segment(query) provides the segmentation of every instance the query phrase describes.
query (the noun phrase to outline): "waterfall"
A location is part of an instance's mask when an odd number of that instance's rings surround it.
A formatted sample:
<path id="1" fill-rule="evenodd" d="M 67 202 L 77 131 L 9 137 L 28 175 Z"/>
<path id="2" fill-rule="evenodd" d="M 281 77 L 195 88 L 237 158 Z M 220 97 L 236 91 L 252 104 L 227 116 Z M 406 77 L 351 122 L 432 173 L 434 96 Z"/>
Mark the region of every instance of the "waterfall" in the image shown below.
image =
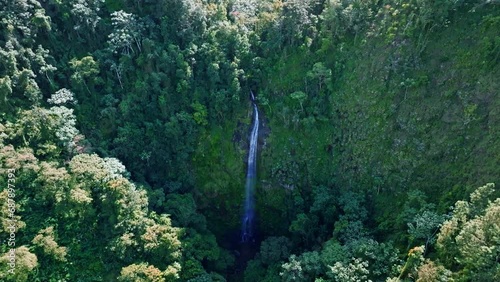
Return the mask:
<path id="1" fill-rule="evenodd" d="M 259 114 L 257 106 L 255 102 L 255 98 L 253 93 L 251 90 L 251 97 L 253 108 L 253 118 L 252 129 L 250 137 L 249 151 L 247 165 L 247 173 L 246 178 L 245 191 L 244 214 L 242 222 L 242 242 L 250 242 L 253 236 L 254 218 L 255 214 L 254 205 L 254 191 L 256 180 L 256 168 L 257 148 L 259 124 Z"/>

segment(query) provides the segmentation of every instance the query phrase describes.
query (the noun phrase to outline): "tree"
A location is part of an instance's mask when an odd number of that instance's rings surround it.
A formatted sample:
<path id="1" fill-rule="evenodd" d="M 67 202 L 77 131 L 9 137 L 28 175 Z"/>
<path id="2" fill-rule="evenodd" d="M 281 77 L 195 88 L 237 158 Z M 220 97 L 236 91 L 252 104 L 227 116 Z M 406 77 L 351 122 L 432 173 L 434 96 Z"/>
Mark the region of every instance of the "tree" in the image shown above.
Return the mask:
<path id="1" fill-rule="evenodd" d="M 79 60 L 75 58 L 69 62 L 73 73 L 71 76 L 72 81 L 76 84 L 77 87 L 86 87 L 84 88 L 88 93 L 89 95 L 93 95 L 92 91 L 91 91 L 94 85 L 98 80 L 97 76 L 99 73 L 99 63 L 95 61 L 92 56 L 87 56 Z M 94 94 L 94 104 L 96 103 Z"/>
<path id="2" fill-rule="evenodd" d="M 310 214 L 301 213 L 296 216 L 296 218 L 290 225 L 289 230 L 297 235 L 297 240 L 304 244 L 309 245 L 313 243 L 316 238 L 315 234 L 317 231 L 317 226 L 318 220 L 317 216 Z"/>
<path id="3" fill-rule="evenodd" d="M 0 220 L 1 226 L 0 233 L 3 236 L 7 235 L 10 236 L 10 234 L 13 230 L 17 231 L 25 228 L 26 226 L 25 222 L 22 221 L 20 215 L 14 212 L 14 216 L 12 219 L 10 216 L 13 209 L 17 211 L 20 209 L 20 204 L 18 203 L 13 204 L 13 202 L 8 200 L 10 199 L 8 189 L 4 189 L 0 194 L 0 210 L 1 222 Z M 12 221 L 10 220 L 14 220 L 14 226 Z"/>
<path id="4" fill-rule="evenodd" d="M 191 105 L 194 111 L 193 116 L 194 121 L 198 124 L 204 126 L 208 125 L 207 117 L 208 115 L 206 106 L 198 102 L 196 102 Z"/>
<path id="5" fill-rule="evenodd" d="M 73 113 L 73 109 L 70 109 L 63 106 L 54 106 L 47 111 L 47 115 L 52 118 L 54 130 L 55 135 L 57 138 L 70 153 L 72 153 L 76 147 L 75 139 L 79 132 L 76 126 L 76 118 Z"/>
<path id="6" fill-rule="evenodd" d="M 320 256 L 321 256 L 321 261 L 325 266 L 329 265 L 333 265 L 337 262 L 343 262 L 348 261 L 349 252 L 346 252 L 346 250 L 338 241 L 334 239 L 330 239 L 324 243 Z"/>
<path id="7" fill-rule="evenodd" d="M 397 279 L 404 279 L 410 277 L 410 278 L 415 277 L 417 276 L 417 272 L 419 268 L 424 262 L 424 258 L 423 256 L 425 252 L 425 250 L 424 246 L 419 246 L 409 250 L 407 260 L 403 267 L 402 266 L 401 272 Z"/>
<path id="8" fill-rule="evenodd" d="M 0 104 L 3 105 L 8 101 L 8 97 L 12 94 L 13 91 L 12 86 L 12 81 L 9 76 L 5 77 L 0 78 Z"/>
<path id="9" fill-rule="evenodd" d="M 332 274 L 336 281 L 343 282 L 372 282 L 368 279 L 369 271 L 367 270 L 368 264 L 367 262 L 357 258 L 352 258 L 352 260 L 347 264 L 340 262 L 335 263 L 333 266 L 330 266 L 330 270 Z"/>
<path id="10" fill-rule="evenodd" d="M 441 265 L 436 264 L 429 260 L 425 260 L 427 261 L 418 268 L 418 278 L 415 282 L 433 282 L 438 281 L 440 282 L 453 281 L 451 275 L 452 273 Z"/>
<path id="11" fill-rule="evenodd" d="M 300 107 L 302 113 L 304 111 L 303 104 L 304 102 L 307 98 L 307 94 L 301 91 L 297 91 L 290 94 L 290 98 L 292 99 L 293 103 L 297 103 L 301 106 Z"/>
<path id="12" fill-rule="evenodd" d="M 325 11 L 323 11 L 325 32 L 330 31 L 335 40 L 341 39 L 348 35 L 352 35 L 356 36 L 368 28 L 376 14 L 377 2 L 374 0 L 331 0 L 326 3 Z"/>
<path id="13" fill-rule="evenodd" d="M 444 222 L 438 235 L 437 244 L 439 253 L 446 263 L 445 266 L 457 263 L 460 267 L 458 275 L 463 275 L 466 273 L 469 278 L 476 281 L 497 280 L 500 276 L 500 265 L 498 261 L 498 255 L 500 252 L 500 223 L 500 197 L 493 201 L 489 200 L 495 192 L 495 184 L 489 183 L 479 188 L 471 194 L 469 202 L 465 201 L 459 201 L 455 204 L 451 218 Z"/>
<path id="14" fill-rule="evenodd" d="M 100 233 L 103 242 L 112 253 L 114 259 L 118 258 L 122 262 L 134 265 L 123 269 L 121 279 L 138 279 L 144 276 L 146 272 L 156 273 L 159 271 L 147 266 L 133 264 L 140 259 L 145 262 L 165 270 L 163 275 L 165 279 L 173 279 L 177 276 L 180 269 L 179 261 L 181 253 L 181 244 L 179 239 L 181 230 L 173 226 L 167 214 L 160 215 L 148 212 L 148 199 L 145 191 L 137 187 L 126 178 L 127 173 L 123 165 L 115 158 L 101 158 L 95 154 L 81 154 L 73 157 L 68 166 L 75 180 L 83 184 L 79 187 L 81 192 L 91 191 L 93 205 L 99 210 L 99 219 L 95 231 L 106 230 Z M 88 212 L 87 216 L 97 216 Z"/>
<path id="15" fill-rule="evenodd" d="M 474 272 L 472 276 L 479 280 L 490 279 L 497 280 L 500 276 L 500 264 L 498 260 L 498 255 L 500 251 L 500 199 L 495 199 L 485 210 L 483 215 L 477 216 L 465 223 L 459 233 L 455 238 L 460 255 L 457 260 L 465 269 Z"/>
<path id="16" fill-rule="evenodd" d="M 324 274 L 325 272 L 324 266 L 321 263 L 321 259 L 319 253 L 316 251 L 309 251 L 311 252 L 306 252 L 301 254 L 300 257 L 300 261 L 304 272 L 308 278 L 312 279 Z"/>
<path id="17" fill-rule="evenodd" d="M 252 30 L 257 20 L 257 14 L 259 6 L 259 1 L 254 0 L 246 1 L 240 0 L 236 0 L 233 4 L 231 14 L 238 22 L 241 25 L 247 30 Z"/>
<path id="18" fill-rule="evenodd" d="M 361 195 L 351 192 L 345 192 L 339 199 L 339 204 L 342 210 L 338 220 L 334 225 L 334 237 L 339 239 L 340 242 L 347 243 L 353 241 L 359 240 L 367 235 L 364 225 L 364 221 L 368 218 L 368 213 L 365 207 L 363 206 L 364 200 Z"/>
<path id="19" fill-rule="evenodd" d="M 260 250 L 261 261 L 265 264 L 270 265 L 274 263 L 278 262 L 290 256 L 290 252 L 291 242 L 287 237 L 282 236 L 280 237 L 269 237 L 261 243 Z"/>
<path id="20" fill-rule="evenodd" d="M 111 157 L 107 157 L 102 159 L 103 161 L 103 168 L 108 172 L 108 176 L 106 177 L 105 177 L 104 181 L 107 181 L 123 177 L 128 178 L 130 175 L 126 168 L 122 163 L 121 161 L 116 158 Z"/>
<path id="21" fill-rule="evenodd" d="M 38 159 L 34 156 L 33 151 L 31 148 L 24 147 L 16 150 L 11 144 L 4 146 L 0 146 L 0 160 L 3 165 L 2 169 L 6 172 L 5 168 L 10 169 L 14 169 L 18 175 L 16 178 L 16 181 L 22 181 L 26 180 L 31 181 L 36 175 L 40 169 L 39 163 Z"/>
<path id="22" fill-rule="evenodd" d="M 182 266 L 184 271 L 181 276 L 183 280 L 189 279 L 195 277 L 205 271 L 203 265 L 204 264 L 211 265 L 211 269 L 218 271 L 224 271 L 234 263 L 234 257 L 227 251 L 220 248 L 217 244 L 216 237 L 210 233 L 201 234 L 191 229 L 186 232 L 186 234 L 183 238 L 182 245 Z"/>
<path id="23" fill-rule="evenodd" d="M 34 182 L 39 188 L 35 195 L 35 199 L 40 199 L 42 203 L 47 204 L 59 203 L 63 201 L 67 195 L 69 188 L 70 175 L 64 167 L 58 167 L 58 163 L 50 162 L 41 161 L 40 164 L 40 169 L 38 172 L 36 180 Z"/>
<path id="24" fill-rule="evenodd" d="M 350 242 L 343 246 L 347 256 L 357 258 L 368 263 L 366 267 L 370 274 L 370 279 L 377 280 L 384 279 L 394 273 L 393 265 L 399 265 L 400 261 L 398 258 L 398 252 L 391 242 L 386 242 L 380 243 L 372 239 L 366 238 L 362 238 L 362 239 Z"/>
<path id="25" fill-rule="evenodd" d="M 48 51 L 39 45 L 36 47 L 35 38 L 43 31 L 47 31 L 51 30 L 50 19 L 45 13 L 45 10 L 37 0 L 17 0 L 13 1 L 5 0 L 0 0 L 0 17 L 2 20 L 0 23 L 0 35 L 3 39 L 0 45 L 0 56 L 2 63 L 0 74 L 0 95 L 3 95 L 4 101 L 8 101 L 11 103 L 3 106 L 8 106 L 3 111 L 11 111 L 20 105 L 33 104 L 38 104 L 42 98 L 42 94 L 39 85 L 40 81 L 36 74 L 45 74 L 50 83 L 49 74 L 56 68 L 46 62 L 49 57 Z"/>
<path id="26" fill-rule="evenodd" d="M 165 282 L 164 273 L 157 268 L 152 265 L 148 265 L 147 263 L 142 263 L 138 264 L 132 264 L 123 268 L 122 268 L 119 278 L 118 276 L 118 281 L 123 282 Z"/>
<path id="27" fill-rule="evenodd" d="M 317 88 L 316 93 L 323 94 L 323 88 L 326 84 L 327 88 L 331 82 L 332 75 L 332 71 L 331 70 L 326 68 L 322 62 L 318 62 L 313 65 L 312 71 L 307 72 L 307 78 L 313 83 L 317 84 Z"/>
<path id="28" fill-rule="evenodd" d="M 297 256 L 295 255 L 291 255 L 289 259 L 289 262 L 285 263 L 282 264 L 282 268 L 283 270 L 284 271 L 280 272 L 280 277 L 281 275 L 283 281 L 287 282 L 292 281 L 304 281 L 305 277 L 304 274 L 303 269 L 299 260 L 297 260 Z"/>
<path id="29" fill-rule="evenodd" d="M 224 9 L 222 5 L 213 4 L 206 7 L 203 1 L 197 0 L 188 0 L 190 1 L 173 2 L 167 1 L 162 14 L 162 34 L 165 36 L 170 36 L 182 47 L 188 46 L 192 42 L 205 34 L 208 25 L 209 17 L 209 12 L 207 8 L 211 6 L 213 7 L 217 5 L 220 10 L 219 13 L 223 11 L 227 13 Z M 225 14 L 221 14 L 225 17 Z M 220 18 L 216 20 L 222 20 Z"/>
<path id="30" fill-rule="evenodd" d="M 55 227 L 51 226 L 44 229 L 40 230 L 38 234 L 32 241 L 32 243 L 41 248 L 42 248 L 44 253 L 51 256 L 56 260 L 63 262 L 66 262 L 67 248 L 65 247 L 59 246 L 55 240 L 54 228 Z"/>
<path id="31" fill-rule="evenodd" d="M 283 3 L 283 9 L 281 17 L 280 28 L 285 42 L 292 46 L 303 43 L 303 39 L 307 37 L 311 38 L 315 36 L 315 26 L 317 22 L 317 16 L 313 14 L 314 6 L 317 1 L 309 0 L 305 1 L 301 0 L 289 0 Z"/>
<path id="32" fill-rule="evenodd" d="M 120 54 L 130 56 L 136 52 L 134 48 L 137 48 L 137 52 L 141 52 L 142 46 L 142 40 L 144 28 L 143 24 L 140 22 L 134 14 L 128 13 L 121 10 L 120 11 L 116 11 L 111 14 L 112 18 L 113 32 L 109 36 L 108 43 L 110 51 L 114 54 Z"/>
<path id="33" fill-rule="evenodd" d="M 425 239 L 425 248 L 428 249 L 429 245 L 435 243 L 435 237 L 438 231 L 441 224 L 444 220 L 444 216 L 436 214 L 437 213 L 429 211 L 425 211 L 417 216 L 412 223 L 408 223 L 408 232 L 410 235 L 410 244 L 415 240 L 421 239 Z"/>
<path id="34" fill-rule="evenodd" d="M 95 184 L 104 184 L 105 177 L 108 177 L 109 172 L 104 168 L 105 165 L 103 160 L 96 154 L 78 154 L 72 158 L 69 164 L 69 169 L 75 179 L 79 181 L 89 187 L 91 187 Z"/>
<path id="35" fill-rule="evenodd" d="M 180 234 L 180 229 L 172 226 L 170 218 L 166 215 L 158 216 L 157 222 L 146 227 L 145 231 L 141 236 L 145 252 L 149 255 L 150 260 L 159 263 L 164 263 L 173 261 L 179 259 L 181 255 L 180 249 L 181 243 L 178 237 Z"/>
<path id="36" fill-rule="evenodd" d="M 196 203 L 191 193 L 183 194 L 170 193 L 167 197 L 165 202 L 163 206 L 167 213 L 171 214 L 173 222 L 178 226 L 189 227 L 195 228 L 197 230 L 202 231 L 206 229 L 206 220 L 203 215 L 197 213 L 197 208 Z"/>
<path id="37" fill-rule="evenodd" d="M 245 267 L 244 280 L 245 282 L 262 281 L 264 277 L 266 272 L 264 266 L 263 266 L 261 261 L 257 259 L 253 259 L 248 262 L 246 268 Z"/>
<path id="38" fill-rule="evenodd" d="M 34 42 L 37 34 L 40 29 L 50 30 L 50 17 L 45 15 L 45 11 L 38 0 L 18 0 L 14 1 L 4 0 L 0 0 L 0 6 L 4 7 L 0 12 L 0 18 L 4 19 L 1 24 L 9 26 L 6 30 L 16 35 L 24 36 L 26 41 L 30 43 Z"/>
<path id="39" fill-rule="evenodd" d="M 4 255 L 0 257 L 0 266 L 2 270 L 0 274 L 0 278 L 5 279 L 4 281 L 21 282 L 31 281 L 28 279 L 33 270 L 38 266 L 38 259 L 36 255 L 30 252 L 29 248 L 25 246 L 21 246 L 14 249 L 15 257 L 15 270 L 13 275 L 8 271 L 11 254 L 10 252 L 5 253 Z"/>
<path id="40" fill-rule="evenodd" d="M 310 212 L 318 215 L 323 223 L 327 226 L 329 230 L 336 220 L 338 216 L 337 211 L 336 195 L 333 187 L 329 187 L 321 185 L 313 187 L 312 193 L 313 201 L 310 208 Z"/>
<path id="41" fill-rule="evenodd" d="M 47 101 L 48 103 L 56 105 L 72 104 L 76 104 L 78 102 L 77 101 L 74 96 L 74 93 L 69 90 L 65 88 L 62 88 L 54 93 Z"/>
<path id="42" fill-rule="evenodd" d="M 72 15 L 76 18 L 76 24 L 73 28 L 79 33 L 77 34 L 85 33 L 89 35 L 95 32 L 97 25 L 101 19 L 101 18 L 98 14 L 100 10 L 100 6 L 104 3 L 104 0 L 73 0 L 71 6 L 71 11 Z"/>

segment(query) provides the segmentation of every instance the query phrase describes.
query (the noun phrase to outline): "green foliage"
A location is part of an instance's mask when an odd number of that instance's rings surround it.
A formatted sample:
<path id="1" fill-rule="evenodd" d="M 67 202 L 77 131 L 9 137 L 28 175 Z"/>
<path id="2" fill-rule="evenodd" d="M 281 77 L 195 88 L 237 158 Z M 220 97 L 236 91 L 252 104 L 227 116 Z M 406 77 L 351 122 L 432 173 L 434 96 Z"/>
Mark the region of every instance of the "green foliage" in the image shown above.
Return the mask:
<path id="1" fill-rule="evenodd" d="M 244 280 L 245 282 L 256 281 L 262 281 L 265 276 L 266 271 L 262 264 L 260 260 L 250 260 L 247 264 L 244 275 Z"/>
<path id="2" fill-rule="evenodd" d="M 75 127 L 76 123 L 76 118 L 73 113 L 73 109 L 69 109 L 63 106 L 55 106 L 50 108 L 47 114 L 54 119 L 53 126 L 56 130 L 55 131 L 55 136 L 57 137 L 58 141 L 68 148 L 69 151 L 72 151 L 76 145 L 74 142 L 79 132 Z"/>
<path id="3" fill-rule="evenodd" d="M 370 273 L 366 268 L 369 264 L 367 262 L 360 260 L 362 259 L 353 258 L 352 261 L 347 264 L 344 264 L 340 262 L 335 263 L 335 265 L 330 268 L 332 275 L 335 279 L 335 281 L 344 282 L 352 282 L 357 281 L 370 282 L 372 281 L 367 278 Z"/>
<path id="4" fill-rule="evenodd" d="M 429 244 L 435 243 L 435 235 L 439 227 L 444 220 L 444 217 L 437 214 L 433 212 L 428 211 L 424 211 L 423 213 L 418 215 L 413 221 L 412 223 L 408 223 L 408 232 L 410 235 L 410 240 L 412 241 L 416 239 L 425 239 L 425 247 L 427 248 Z"/>
<path id="5" fill-rule="evenodd" d="M 243 201 L 244 170 L 243 166 L 244 152 L 231 143 L 234 125 L 227 124 L 221 128 L 214 128 L 210 131 L 202 135 L 199 140 L 200 144 L 197 148 L 194 157 L 197 179 L 196 178 L 198 195 L 195 199 L 200 209 L 205 214 L 207 221 L 215 223 L 211 230 L 217 235 L 222 235 L 224 229 L 239 227 L 240 213 L 230 213 L 233 209 L 238 209 L 241 205 Z M 242 177 L 231 177 L 238 175 Z"/>
<path id="6" fill-rule="evenodd" d="M 179 226 L 196 228 L 194 229 L 198 230 L 206 230 L 206 220 L 201 214 L 197 213 L 196 203 L 191 193 L 182 195 L 173 193 L 168 195 L 166 199 L 164 207 L 167 212 L 171 214 L 173 221 Z"/>
<path id="7" fill-rule="evenodd" d="M 290 281 L 304 281 L 306 280 L 304 272 L 300 262 L 295 255 L 291 255 L 289 259 L 289 262 L 282 264 L 282 272 L 280 272 L 280 276 L 282 277 L 282 280 L 287 282 Z"/>
<path id="8" fill-rule="evenodd" d="M 225 282 L 226 280 L 225 278 L 220 275 L 216 273 L 209 273 L 211 274 L 206 273 L 188 280 L 186 281 L 193 282 Z"/>
<path id="9" fill-rule="evenodd" d="M 162 282 L 166 281 L 164 277 L 162 272 L 158 269 L 151 265 L 143 264 L 133 264 L 123 268 L 119 277 L 118 276 L 118 281 L 129 282 Z"/>
<path id="10" fill-rule="evenodd" d="M 100 10 L 100 7 L 105 0 L 75 0 L 71 5 L 71 14 L 75 17 L 76 21 L 74 28 L 77 32 L 87 33 L 89 35 L 95 32 L 96 28 L 98 24 L 101 20 L 101 18 L 98 14 Z"/>
<path id="11" fill-rule="evenodd" d="M 495 191 L 493 183 L 490 183 L 475 190 L 471 195 L 470 202 L 463 201 L 459 201 L 455 204 L 452 217 L 444 222 L 438 235 L 437 245 L 439 249 L 439 254 L 448 264 L 444 266 L 458 264 L 458 276 L 465 272 L 468 277 L 479 280 L 496 280 L 499 276 L 499 264 L 496 257 L 500 243 L 498 235 L 500 224 L 498 215 L 500 202 L 498 198 L 493 201 L 490 200 Z"/>
<path id="12" fill-rule="evenodd" d="M 11 254 L 9 253 L 4 253 L 0 259 L 0 264 L 2 268 L 2 272 L 0 275 L 0 277 L 6 281 L 17 281 L 21 282 L 30 281 L 29 278 L 30 275 L 38 265 L 38 260 L 36 255 L 30 252 L 30 250 L 25 246 L 21 246 L 14 249 L 15 257 L 15 267 L 14 274 L 12 274 L 8 271 L 10 268 L 9 263 L 12 261 L 10 260 Z"/>
<path id="13" fill-rule="evenodd" d="M 320 255 L 321 257 L 321 263 L 324 265 L 333 265 L 337 262 L 342 262 L 347 260 L 347 258 L 348 252 L 346 252 L 344 247 L 337 241 L 333 239 L 331 239 L 326 242 L 325 243 L 322 250 Z"/>
<path id="14" fill-rule="evenodd" d="M 195 111 L 193 115 L 193 117 L 196 123 L 203 126 L 208 124 L 207 117 L 208 116 L 206 107 L 203 105 L 197 102 L 192 104 L 193 110 Z"/>
<path id="15" fill-rule="evenodd" d="M 261 243 L 260 250 L 261 261 L 265 264 L 270 265 L 277 262 L 289 257 L 290 253 L 291 241 L 287 238 L 282 236 L 280 237 L 269 237 Z"/>
<path id="16" fill-rule="evenodd" d="M 63 105 L 68 103 L 72 104 L 76 104 L 76 99 L 74 98 L 74 94 L 69 90 L 65 88 L 62 88 L 50 96 L 52 97 L 48 99 L 47 102 L 51 104 L 58 105 Z"/>
<path id="17" fill-rule="evenodd" d="M 392 242 L 384 242 L 380 243 L 372 239 L 364 238 L 360 240 L 351 242 L 343 247 L 349 256 L 363 260 L 367 263 L 365 267 L 369 272 L 372 279 L 383 279 L 394 273 L 394 266 L 399 264 L 400 262 L 398 258 L 398 250 L 393 246 Z"/>
<path id="18" fill-rule="evenodd" d="M 357 240 L 367 235 L 365 228 L 363 224 L 367 217 L 367 213 L 366 209 L 362 206 L 363 202 L 363 198 L 359 195 L 350 192 L 346 192 L 348 193 L 343 194 L 339 200 L 343 213 L 335 224 L 334 235 L 342 242 L 348 242 Z"/>
<path id="19" fill-rule="evenodd" d="M 130 56 L 136 52 L 141 52 L 143 31 L 144 27 L 138 20 L 136 16 L 130 13 L 120 10 L 121 11 L 116 11 L 111 14 L 112 23 L 114 30 L 109 36 L 108 44 L 109 46 L 109 51 L 115 54 L 119 54 L 123 55 Z"/>
<path id="20" fill-rule="evenodd" d="M 499 22 L 498 1 L 369 0 L 289 1 L 270 0 L 230 1 L 0 0 L 0 172 L 16 169 L 19 272 L 12 276 L 4 276 L 8 249 L 2 245 L 2 281 L 220 281 L 227 279 L 251 281 L 383 281 L 387 276 L 392 281 L 498 281 L 498 192 L 489 184 L 472 193 L 470 201 L 460 201 L 476 186 L 498 179 L 500 104 L 498 97 Z M 240 226 L 249 118 L 248 89 L 254 90 L 261 115 L 256 202 L 258 228 L 263 240 L 258 253 L 242 275 L 241 262 L 228 249 L 227 235 Z M 1 242 L 8 236 L 5 212 L 9 205 L 6 173 L 0 174 Z M 405 252 L 414 245 L 404 266 L 397 258 L 398 251 Z M 456 201 L 451 217 L 441 215 Z"/>
<path id="21" fill-rule="evenodd" d="M 283 31 L 282 40 L 286 43 L 293 46 L 305 44 L 306 45 L 310 45 L 310 41 L 316 34 L 316 30 L 315 26 L 318 20 L 317 17 L 314 13 L 316 6 L 314 1 L 301 1 L 291 0 L 283 3 L 282 13 L 280 20 L 280 27 Z"/>
<path id="22" fill-rule="evenodd" d="M 80 97 L 84 97 L 88 95 L 93 95 L 93 86 L 100 80 L 96 77 L 99 73 L 99 63 L 95 61 L 92 56 L 87 56 L 79 60 L 75 58 L 69 62 L 73 74 L 71 75 L 71 79 L 75 86 L 81 91 L 80 95 L 83 95 Z M 93 102 L 95 105 L 95 96 L 93 96 Z M 89 100 L 89 97 L 85 98 Z M 87 92 L 83 94 L 82 92 Z"/>
<path id="23" fill-rule="evenodd" d="M 64 262 L 68 260 L 64 257 L 66 257 L 67 253 L 66 247 L 59 246 L 55 240 L 54 235 L 54 227 L 50 226 L 50 227 L 44 229 L 39 232 L 37 236 L 35 236 L 31 243 L 43 249 L 43 253 L 53 256 L 56 260 Z"/>
<path id="24" fill-rule="evenodd" d="M 309 83 L 311 83 L 314 90 L 313 90 L 316 95 L 324 95 L 327 89 L 331 88 L 332 74 L 332 70 L 326 68 L 322 62 L 314 63 L 312 70 L 307 73 L 307 78 L 309 79 Z"/>
<path id="25" fill-rule="evenodd" d="M 45 49 L 35 40 L 39 34 L 50 31 L 51 27 L 50 18 L 45 14 L 45 10 L 38 1 L 29 1 L 22 0 L 18 1 L 2 1 L 0 5 L 4 8 L 0 11 L 1 25 L 0 57 L 1 59 L 0 77 L 2 101 L 0 105 L 2 112 L 8 112 L 12 113 L 16 107 L 22 106 L 26 106 L 39 103 L 42 97 L 40 86 L 44 82 L 37 74 L 43 74 L 48 81 L 51 82 L 50 76 L 56 68 L 48 62 L 50 60 L 49 51 Z"/>
<path id="26" fill-rule="evenodd" d="M 15 204 L 13 208 L 12 204 L 11 202 L 9 206 L 9 195 L 8 190 L 3 190 L 0 194 L 0 200 L 1 206 L 0 204 L 2 218 L 1 223 L 2 228 L 1 232 L 4 237 L 7 234 L 11 235 L 10 234 L 11 228 L 8 228 L 13 225 L 11 225 L 10 216 L 9 218 L 10 212 L 8 211 L 14 208 L 17 210 L 20 208 L 20 204 Z M 17 215 L 13 215 L 15 216 L 11 219 L 14 219 L 16 223 L 17 230 L 21 230 L 25 228 L 26 224 L 21 220 L 21 216 Z"/>
<path id="27" fill-rule="evenodd" d="M 304 92 L 300 91 L 297 91 L 290 94 L 290 97 L 292 101 L 298 103 L 300 106 L 302 112 L 303 110 L 303 102 L 306 100 L 307 96 Z"/>
<path id="28" fill-rule="evenodd" d="M 418 277 L 417 281 L 422 282 L 426 282 L 437 281 L 441 282 L 449 281 L 453 281 L 453 278 L 451 276 L 451 272 L 440 265 L 436 265 L 433 261 L 428 260 L 418 268 Z"/>
<path id="29" fill-rule="evenodd" d="M 398 279 L 402 279 L 414 277 L 417 275 L 418 268 L 424 263 L 424 259 L 423 255 L 425 251 L 425 247 L 423 246 L 419 246 L 409 250 L 407 260 L 403 267 L 399 276 L 398 275 Z"/>

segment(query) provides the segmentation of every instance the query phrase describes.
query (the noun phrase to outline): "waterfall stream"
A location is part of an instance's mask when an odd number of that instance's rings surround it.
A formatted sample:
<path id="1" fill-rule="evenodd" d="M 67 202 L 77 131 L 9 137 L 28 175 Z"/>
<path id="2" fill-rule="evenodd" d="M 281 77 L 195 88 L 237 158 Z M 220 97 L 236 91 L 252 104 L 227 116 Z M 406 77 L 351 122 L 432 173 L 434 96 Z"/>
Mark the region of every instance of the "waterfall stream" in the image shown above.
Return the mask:
<path id="1" fill-rule="evenodd" d="M 255 98 L 253 92 L 250 91 L 253 108 L 253 118 L 252 129 L 250 137 L 249 152 L 248 156 L 246 181 L 245 188 L 245 193 L 244 214 L 242 222 L 242 233 L 241 238 L 242 242 L 250 242 L 253 237 L 254 219 L 255 215 L 254 204 L 254 191 L 256 180 L 256 168 L 257 148 L 259 124 L 259 114 L 257 106 L 255 102 Z"/>

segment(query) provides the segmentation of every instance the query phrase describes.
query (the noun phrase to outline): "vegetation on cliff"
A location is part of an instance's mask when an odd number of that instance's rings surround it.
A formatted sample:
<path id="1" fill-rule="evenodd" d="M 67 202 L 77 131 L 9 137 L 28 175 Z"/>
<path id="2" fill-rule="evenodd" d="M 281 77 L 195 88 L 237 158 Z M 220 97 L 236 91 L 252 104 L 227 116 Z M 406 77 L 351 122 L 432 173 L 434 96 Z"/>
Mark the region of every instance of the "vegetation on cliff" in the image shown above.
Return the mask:
<path id="1" fill-rule="evenodd" d="M 143 0 L 0 0 L 0 242 L 0 281 L 450 281 L 500 281 L 500 194 L 493 183 L 498 183 L 500 162 L 500 63 L 500 2 L 493 0 Z M 254 90 L 262 117 L 256 198 L 258 232 L 252 257 L 246 257 L 237 249 L 243 199 L 248 135 L 251 119 L 250 90 Z M 12 250 L 15 254 L 15 272 L 11 273 Z"/>

